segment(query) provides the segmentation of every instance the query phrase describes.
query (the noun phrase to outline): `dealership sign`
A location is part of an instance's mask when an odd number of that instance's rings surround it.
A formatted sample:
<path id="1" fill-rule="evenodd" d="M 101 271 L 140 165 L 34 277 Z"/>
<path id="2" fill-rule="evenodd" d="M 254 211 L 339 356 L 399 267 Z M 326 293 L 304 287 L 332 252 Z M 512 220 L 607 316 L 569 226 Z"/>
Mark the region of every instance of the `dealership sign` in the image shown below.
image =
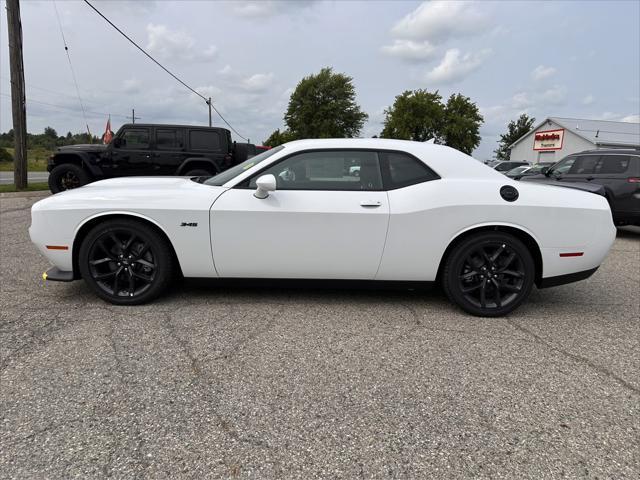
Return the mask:
<path id="1" fill-rule="evenodd" d="M 558 150 L 562 148 L 564 135 L 564 129 L 559 129 L 557 130 L 539 131 L 534 134 L 534 141 L 533 150 Z"/>

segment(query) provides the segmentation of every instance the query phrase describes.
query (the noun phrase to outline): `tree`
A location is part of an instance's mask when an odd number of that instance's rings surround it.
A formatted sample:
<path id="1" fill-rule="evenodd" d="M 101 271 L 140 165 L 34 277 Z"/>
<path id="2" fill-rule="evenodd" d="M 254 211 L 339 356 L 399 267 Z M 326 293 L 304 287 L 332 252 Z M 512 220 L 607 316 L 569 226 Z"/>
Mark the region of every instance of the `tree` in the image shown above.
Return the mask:
<path id="1" fill-rule="evenodd" d="M 57 139 L 58 136 L 56 131 L 54 128 L 47 126 L 44 130 L 44 136 L 47 137 L 54 139 Z"/>
<path id="2" fill-rule="evenodd" d="M 282 144 L 290 141 L 293 139 L 291 133 L 287 130 L 281 131 L 277 128 L 262 144 L 266 146 L 275 147 Z"/>
<path id="3" fill-rule="evenodd" d="M 419 141 L 423 142 L 432 139 L 436 143 L 445 144 L 463 152 L 469 154 L 479 145 L 481 138 L 478 131 L 484 120 L 476 104 L 467 97 L 460 94 L 451 95 L 445 106 L 438 91 L 430 92 L 424 89 L 420 89 L 413 91 L 406 91 L 396 97 L 393 105 L 385 111 L 384 127 L 380 137 L 385 138 L 392 138 Z"/>
<path id="4" fill-rule="evenodd" d="M 433 138 L 438 144 L 443 142 L 443 127 L 445 120 L 445 109 L 440 95 L 437 91 L 433 93 L 423 89 L 413 91 L 406 91 L 396 97 L 393 105 L 384 111 L 385 116 L 384 127 L 380 135 L 381 138 L 392 138 L 419 141 L 423 142 Z"/>
<path id="5" fill-rule="evenodd" d="M 530 117 L 526 114 L 522 114 L 517 120 L 510 121 L 507 128 L 507 133 L 500 136 L 499 145 L 498 149 L 494 150 L 497 160 L 510 160 L 510 151 L 509 147 L 517 140 L 532 130 L 535 119 L 536 118 Z"/>
<path id="6" fill-rule="evenodd" d="M 305 77 L 300 81 L 291 96 L 284 119 L 292 139 L 313 138 L 350 138 L 358 135 L 368 117 L 360 108 L 355 99 L 355 89 L 352 83 L 352 78 L 340 73 L 334 73 L 332 68 L 327 67 L 322 69 L 318 74 Z"/>
<path id="7" fill-rule="evenodd" d="M 450 96 L 445 107 L 445 120 L 442 135 L 446 145 L 470 155 L 476 147 L 480 144 L 481 138 L 479 130 L 483 122 L 483 118 L 476 104 L 471 102 L 470 98 L 464 96 L 460 94 L 455 94 Z"/>

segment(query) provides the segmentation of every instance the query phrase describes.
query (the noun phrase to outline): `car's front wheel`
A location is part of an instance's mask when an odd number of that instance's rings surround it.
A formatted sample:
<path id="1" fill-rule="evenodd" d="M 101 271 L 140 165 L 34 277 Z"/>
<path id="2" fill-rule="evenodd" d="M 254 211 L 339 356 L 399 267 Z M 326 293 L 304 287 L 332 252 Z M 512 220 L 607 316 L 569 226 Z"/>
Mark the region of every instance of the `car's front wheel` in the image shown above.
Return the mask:
<path id="1" fill-rule="evenodd" d="M 485 232 L 468 237 L 455 246 L 446 259 L 442 277 L 443 287 L 449 299 L 467 312 L 474 315 L 492 317 L 505 315 L 517 308 L 529 295 L 534 282 L 535 266 L 531 253 L 521 241 L 512 235 L 500 232 Z"/>
<path id="2" fill-rule="evenodd" d="M 123 219 L 115 219 L 106 221 L 96 226 L 87 234 L 80 247 L 78 262 L 80 273 L 87 284 L 104 300 L 117 305 L 132 305 L 146 303 L 159 296 L 168 286 L 173 276 L 175 266 L 171 248 L 167 240 L 151 227 L 135 220 Z"/>

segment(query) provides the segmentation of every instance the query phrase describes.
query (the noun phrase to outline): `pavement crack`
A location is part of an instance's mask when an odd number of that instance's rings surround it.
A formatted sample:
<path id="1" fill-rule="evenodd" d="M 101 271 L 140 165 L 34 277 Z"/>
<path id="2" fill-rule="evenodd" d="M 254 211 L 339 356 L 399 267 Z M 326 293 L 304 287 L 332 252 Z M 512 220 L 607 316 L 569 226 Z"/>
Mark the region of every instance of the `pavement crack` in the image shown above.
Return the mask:
<path id="1" fill-rule="evenodd" d="M 632 393 L 640 396 L 640 389 L 621 377 L 604 367 L 595 363 L 587 358 L 570 352 L 553 344 L 527 328 L 520 325 L 509 317 L 506 322 L 516 329 L 533 338 L 535 342 L 540 344 L 552 351 L 559 353 L 564 356 L 571 359 L 576 362 L 587 366 L 601 374 L 615 381 L 624 388 Z"/>
<path id="2" fill-rule="evenodd" d="M 4 372 L 11 362 L 19 357 L 21 353 L 27 351 L 38 342 L 42 344 L 46 343 L 45 337 L 62 328 L 66 324 L 60 325 L 58 323 L 60 313 L 54 315 L 54 318 L 41 327 L 34 330 L 29 334 L 29 339 L 17 348 L 12 351 L 4 358 L 0 359 L 0 373 Z"/>
<path id="3" fill-rule="evenodd" d="M 169 334 L 174 340 L 189 360 L 191 370 L 194 375 L 194 379 L 201 379 L 202 370 L 199 364 L 198 358 L 194 354 L 187 342 L 179 335 L 172 321 L 174 312 L 167 312 L 165 315 L 165 320 L 164 325 Z"/>

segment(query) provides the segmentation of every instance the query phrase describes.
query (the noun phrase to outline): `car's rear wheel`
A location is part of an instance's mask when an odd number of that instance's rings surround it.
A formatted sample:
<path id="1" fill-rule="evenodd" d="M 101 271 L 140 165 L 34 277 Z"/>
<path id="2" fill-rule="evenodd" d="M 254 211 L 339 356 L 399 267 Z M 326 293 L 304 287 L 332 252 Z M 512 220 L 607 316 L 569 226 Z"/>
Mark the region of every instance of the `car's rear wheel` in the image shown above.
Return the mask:
<path id="1" fill-rule="evenodd" d="M 485 232 L 468 237 L 455 246 L 446 259 L 442 280 L 444 289 L 450 300 L 467 312 L 474 315 L 492 317 L 505 315 L 517 308 L 529 295 L 534 282 L 535 266 L 531 253 L 521 241 L 512 235 L 500 232 Z"/>
<path id="2" fill-rule="evenodd" d="M 117 305 L 132 305 L 146 303 L 159 296 L 168 286 L 173 276 L 175 267 L 171 247 L 166 239 L 151 227 L 134 220 L 120 219 L 107 221 L 93 228 L 87 235 L 81 245 L 78 258 L 80 273 L 87 284 L 104 300 Z"/>
<path id="3" fill-rule="evenodd" d="M 52 193 L 57 193 L 75 188 L 77 188 L 90 183 L 91 179 L 88 173 L 81 167 L 75 164 L 62 164 L 53 168 L 49 175 L 48 182 L 49 187 Z"/>

